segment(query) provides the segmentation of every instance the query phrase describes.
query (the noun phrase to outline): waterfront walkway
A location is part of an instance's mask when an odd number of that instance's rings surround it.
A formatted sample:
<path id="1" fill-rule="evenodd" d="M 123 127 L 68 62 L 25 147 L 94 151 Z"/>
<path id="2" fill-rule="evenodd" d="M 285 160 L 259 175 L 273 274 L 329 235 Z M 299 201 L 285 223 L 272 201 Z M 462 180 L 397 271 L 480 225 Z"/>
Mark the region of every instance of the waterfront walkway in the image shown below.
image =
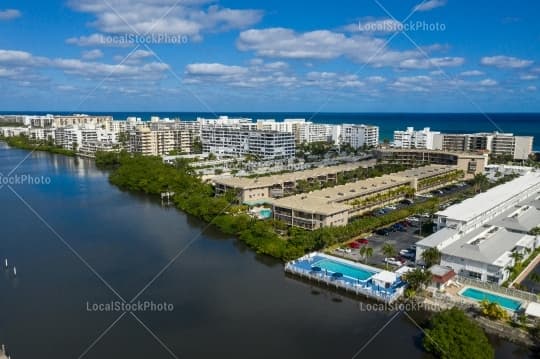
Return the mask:
<path id="1" fill-rule="evenodd" d="M 540 261 L 540 253 L 530 264 L 518 275 L 516 279 L 514 279 L 509 286 L 509 287 L 513 287 L 515 284 L 519 284 L 533 271 Z"/>

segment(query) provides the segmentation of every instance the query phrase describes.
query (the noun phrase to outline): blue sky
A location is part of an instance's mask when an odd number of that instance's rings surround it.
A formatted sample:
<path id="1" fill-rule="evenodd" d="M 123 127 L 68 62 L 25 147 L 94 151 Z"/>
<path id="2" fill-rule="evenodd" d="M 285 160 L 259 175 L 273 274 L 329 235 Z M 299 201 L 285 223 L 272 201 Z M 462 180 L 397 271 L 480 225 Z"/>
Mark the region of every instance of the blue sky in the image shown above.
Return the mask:
<path id="1" fill-rule="evenodd" d="M 127 111 L 211 111 L 424 112 L 540 112 L 540 23 L 536 20 L 540 6 L 537 1 L 393 0 L 332 1 L 146 0 L 66 0 L 28 1 L 2 0 L 0 7 L 0 110 Z"/>

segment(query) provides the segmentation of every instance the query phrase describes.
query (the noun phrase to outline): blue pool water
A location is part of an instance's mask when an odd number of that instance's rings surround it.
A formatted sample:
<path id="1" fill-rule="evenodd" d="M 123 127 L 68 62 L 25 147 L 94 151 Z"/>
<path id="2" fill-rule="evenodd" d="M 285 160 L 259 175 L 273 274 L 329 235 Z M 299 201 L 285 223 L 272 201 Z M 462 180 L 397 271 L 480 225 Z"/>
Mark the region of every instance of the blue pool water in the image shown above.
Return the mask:
<path id="1" fill-rule="evenodd" d="M 272 215 L 272 210 L 268 209 L 263 209 L 259 211 L 260 216 L 265 219 L 270 218 Z"/>
<path id="2" fill-rule="evenodd" d="M 514 311 L 518 310 L 522 303 L 520 301 L 516 300 L 510 298 L 497 295 L 477 289 L 473 288 L 468 288 L 459 294 L 462 296 L 472 299 L 476 301 L 488 300 L 489 302 L 493 302 L 498 304 L 504 308 Z"/>
<path id="3" fill-rule="evenodd" d="M 361 268 L 348 265 L 335 261 L 328 259 L 323 259 L 312 264 L 312 266 L 320 267 L 323 271 L 326 270 L 333 273 L 341 273 L 345 276 L 354 279 L 365 280 L 369 278 L 375 274 L 375 272 L 371 271 Z"/>

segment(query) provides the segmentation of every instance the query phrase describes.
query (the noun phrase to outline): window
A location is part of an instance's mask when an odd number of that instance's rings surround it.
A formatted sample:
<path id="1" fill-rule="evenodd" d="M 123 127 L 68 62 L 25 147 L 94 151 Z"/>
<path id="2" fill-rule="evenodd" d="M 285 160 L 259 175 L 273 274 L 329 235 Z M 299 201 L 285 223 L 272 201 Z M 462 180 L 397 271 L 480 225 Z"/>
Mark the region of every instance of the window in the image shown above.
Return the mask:
<path id="1" fill-rule="evenodd" d="M 481 279 L 481 273 L 474 272 L 472 271 L 468 271 L 468 276 L 475 279 Z"/>

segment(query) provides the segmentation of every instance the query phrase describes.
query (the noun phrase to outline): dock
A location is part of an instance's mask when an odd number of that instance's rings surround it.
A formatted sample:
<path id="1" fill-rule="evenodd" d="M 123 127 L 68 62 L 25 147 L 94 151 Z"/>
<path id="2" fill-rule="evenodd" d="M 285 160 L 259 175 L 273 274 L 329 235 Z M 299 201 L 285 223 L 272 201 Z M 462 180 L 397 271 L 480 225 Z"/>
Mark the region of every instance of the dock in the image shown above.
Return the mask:
<path id="1" fill-rule="evenodd" d="M 0 351 L 0 359 L 10 359 L 10 358 L 7 354 L 5 347 L 6 346 L 2 344 Z"/>
<path id="2" fill-rule="evenodd" d="M 324 285 L 331 288 L 349 293 L 359 297 L 363 297 L 385 303 L 390 304 L 399 299 L 404 294 L 405 284 L 400 279 L 390 288 L 385 288 L 378 285 L 374 284 L 372 279 L 377 275 L 365 280 L 354 280 L 344 277 L 336 277 L 325 273 L 321 271 L 315 271 L 305 268 L 305 264 L 301 266 L 300 262 L 305 261 L 310 261 L 313 256 L 327 256 L 323 254 L 309 254 L 301 258 L 286 263 L 284 270 L 285 272 L 316 283 L 319 285 Z M 334 260 L 341 260 L 341 259 L 334 257 Z"/>

